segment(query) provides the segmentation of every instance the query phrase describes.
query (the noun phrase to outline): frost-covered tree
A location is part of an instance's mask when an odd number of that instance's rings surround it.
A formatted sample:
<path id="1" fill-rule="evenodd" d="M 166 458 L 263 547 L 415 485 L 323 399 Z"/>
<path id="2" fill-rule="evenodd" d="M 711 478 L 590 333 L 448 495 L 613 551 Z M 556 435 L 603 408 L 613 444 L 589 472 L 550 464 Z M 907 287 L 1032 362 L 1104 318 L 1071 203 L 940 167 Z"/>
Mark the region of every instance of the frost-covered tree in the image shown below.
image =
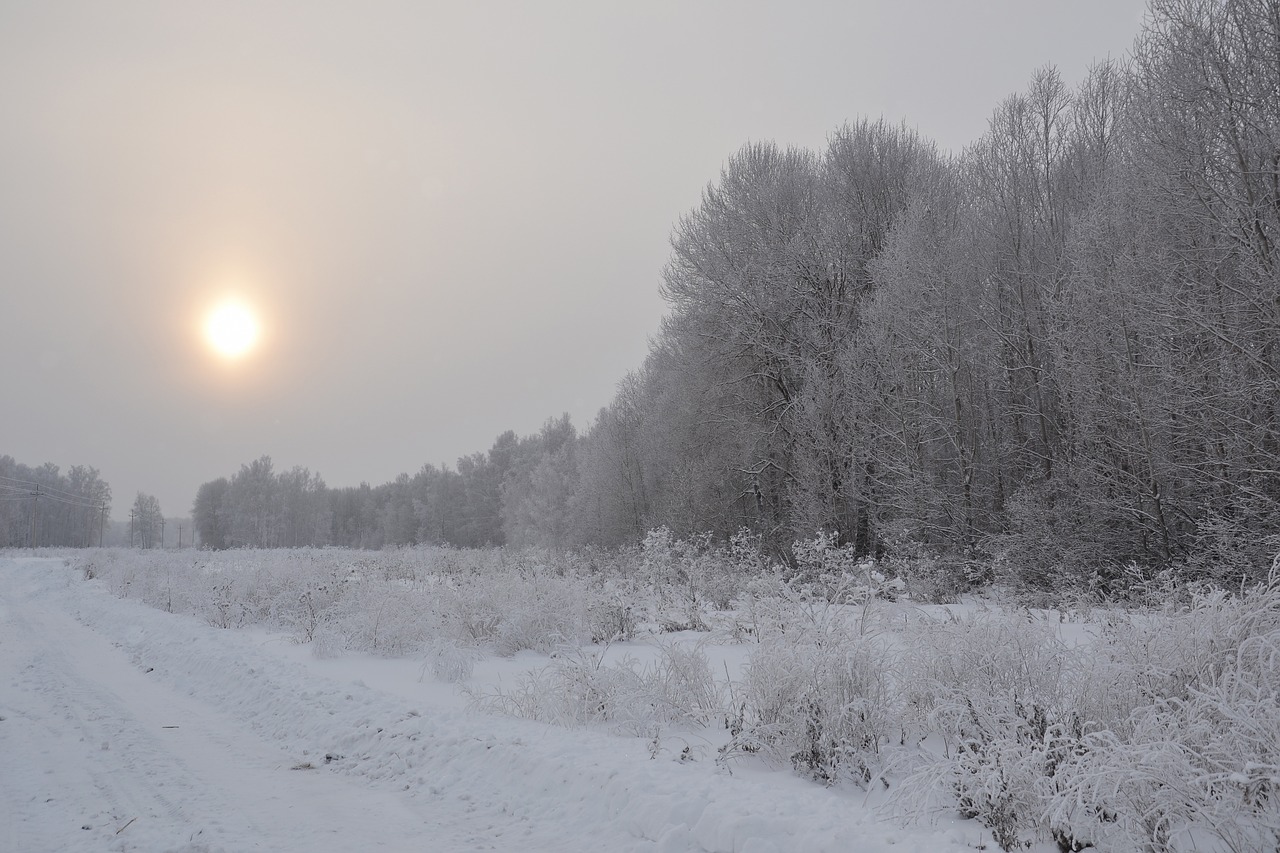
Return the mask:
<path id="1" fill-rule="evenodd" d="M 28 546 L 33 532 L 39 545 L 81 547 L 98 544 L 100 525 L 105 524 L 110 512 L 111 489 L 94 467 L 80 465 L 72 466 L 64 476 L 53 462 L 33 467 L 18 462 L 10 456 L 0 454 L 0 547 Z"/>
<path id="2" fill-rule="evenodd" d="M 272 459 L 268 456 L 263 456 L 246 465 L 242 465 L 240 471 L 230 479 L 231 530 L 230 537 L 232 545 L 238 547 L 274 547 L 282 544 L 280 534 L 280 507 L 277 498 L 277 481 L 274 474 Z"/>
<path id="3" fill-rule="evenodd" d="M 163 547 L 163 532 L 165 521 L 158 499 L 142 492 L 138 492 L 131 510 L 132 538 L 131 545 L 142 548 L 152 548 Z"/>
<path id="4" fill-rule="evenodd" d="M 515 544 L 561 548 L 569 543 L 569 507 L 576 480 L 576 450 L 577 434 L 567 413 L 558 418 L 548 420 L 539 433 L 522 440 L 517 447 L 511 469 L 503 484 L 502 495 L 503 528 L 506 541 Z"/>
<path id="5" fill-rule="evenodd" d="M 229 502 L 230 482 L 226 477 L 203 483 L 198 489 L 192 508 L 192 520 L 201 547 L 219 550 L 231 547 L 231 536 L 230 517 L 231 507 Z"/>

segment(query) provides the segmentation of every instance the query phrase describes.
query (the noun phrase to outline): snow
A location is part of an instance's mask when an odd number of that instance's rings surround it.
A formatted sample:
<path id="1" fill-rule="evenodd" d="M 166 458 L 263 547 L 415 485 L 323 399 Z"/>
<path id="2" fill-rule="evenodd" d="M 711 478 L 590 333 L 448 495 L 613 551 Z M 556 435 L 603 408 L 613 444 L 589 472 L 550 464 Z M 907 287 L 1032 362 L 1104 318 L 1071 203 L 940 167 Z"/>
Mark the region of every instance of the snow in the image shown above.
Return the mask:
<path id="1" fill-rule="evenodd" d="M 969 849 L 990 837 L 972 822 L 904 829 L 878 814 L 855 788 L 828 789 L 785 773 L 731 772 L 709 760 L 681 761 L 674 747 L 652 757 L 644 740 L 470 712 L 456 688 L 422 675 L 422 661 L 320 660 L 264 632 L 223 630 L 114 597 L 52 559 L 0 559 L 0 777 L 0 851 L 300 851 L 399 850 L 624 851 L 943 851 Z M 506 681 L 538 660 L 518 655 L 513 661 L 481 661 L 477 674 Z"/>

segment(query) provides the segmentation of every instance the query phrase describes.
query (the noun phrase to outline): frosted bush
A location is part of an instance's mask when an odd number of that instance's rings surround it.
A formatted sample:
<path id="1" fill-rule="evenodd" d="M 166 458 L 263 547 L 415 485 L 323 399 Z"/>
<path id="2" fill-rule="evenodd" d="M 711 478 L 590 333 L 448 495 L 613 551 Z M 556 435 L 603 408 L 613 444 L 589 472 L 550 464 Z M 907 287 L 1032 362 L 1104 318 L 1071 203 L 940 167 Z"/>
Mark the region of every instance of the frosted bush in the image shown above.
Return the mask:
<path id="1" fill-rule="evenodd" d="M 436 679 L 449 683 L 461 683 L 470 678 L 473 672 L 475 663 L 481 659 L 483 653 L 476 647 L 464 644 L 450 638 L 440 637 L 429 643 L 423 673 L 429 668 Z"/>
<path id="2" fill-rule="evenodd" d="M 1239 596 L 1212 589 L 1195 593 L 1189 608 L 1111 618 L 1091 646 L 1069 650 L 1043 625 L 990 616 L 917 629 L 903 667 L 904 694 L 921 734 L 942 734 L 946 749 L 921 749 L 895 794 L 898 807 L 908 814 L 949 806 L 986 824 L 1004 850 L 1050 837 L 1064 849 L 1179 851 L 1247 851 L 1276 848 L 1280 841 L 1280 695 L 1280 582 L 1272 580 Z"/>
<path id="3" fill-rule="evenodd" d="M 1159 637 L 1151 635 L 1148 622 L 1139 621 L 1130 633 L 1116 629 L 1108 639 L 1108 648 L 1128 653 L 1112 666 L 1129 664 L 1136 679 L 1149 657 L 1161 662 L 1183 660 L 1182 668 L 1158 667 L 1155 677 L 1141 682 L 1140 692 L 1156 691 L 1114 727 L 1089 734 L 1082 749 L 1062 771 L 1063 785 L 1050 817 L 1081 837 L 1098 839 L 1100 849 L 1247 851 L 1280 848 L 1280 693 L 1280 582 L 1274 569 L 1268 581 L 1237 597 L 1210 590 L 1196 595 L 1189 610 L 1169 616 Z M 1145 650 L 1162 638 L 1174 648 L 1154 656 Z"/>
<path id="4" fill-rule="evenodd" d="M 932 810 L 954 808 L 962 817 L 976 819 L 992 831 L 994 841 L 1008 851 L 1051 836 L 1067 848 L 1084 836 L 1063 833 L 1045 817 L 1063 785 L 1060 768 L 1083 749 L 1084 722 L 1075 713 L 1020 700 L 1007 693 L 984 696 L 953 697 L 939 702 L 930 716 L 931 728 L 942 732 L 949 745 L 945 751 L 922 750 L 911 770 L 894 791 L 893 803 L 900 812 L 915 817 Z"/>
<path id="5" fill-rule="evenodd" d="M 704 654 L 699 650 L 674 646 L 663 648 L 655 665 L 645 667 L 629 656 L 607 665 L 603 663 L 604 651 L 577 651 L 557 656 L 551 663 L 522 677 L 514 689 L 472 694 L 472 707 L 567 726 L 608 723 L 627 733 L 638 735 L 653 731 L 654 725 L 702 725 L 719 713 L 718 690 Z"/>
<path id="6" fill-rule="evenodd" d="M 735 603 L 737 623 L 734 630 L 737 639 L 749 638 L 757 642 L 783 633 L 791 618 L 791 612 L 794 602 L 793 592 L 778 573 L 755 577 L 745 582 Z"/>
<path id="7" fill-rule="evenodd" d="M 904 697 L 919 723 L 927 725 L 927 717 L 938 704 L 994 695 L 1007 695 L 1022 702 L 1057 709 L 1071 706 L 1074 701 L 1074 671 L 1078 659 L 1057 636 L 1056 626 L 1031 617 L 1019 618 L 997 613 L 980 613 L 938 621 L 930 619 L 917 621 L 903 656 L 901 678 Z"/>
<path id="8" fill-rule="evenodd" d="M 904 742 L 922 742 L 920 750 L 902 749 L 898 754 L 894 769 L 905 776 L 893 792 L 893 803 L 900 813 L 915 816 L 948 807 L 987 826 L 1002 849 L 1009 850 L 1053 833 L 1044 816 L 1058 787 L 1057 768 L 1075 754 L 1084 733 L 1084 722 L 1076 710 L 1081 688 L 1079 654 L 1061 642 L 1054 627 L 1027 614 L 1021 618 L 1001 613 L 981 613 L 959 618 L 918 620 L 906 645 L 899 672 Z M 940 746 L 924 740 L 930 736 L 940 737 Z"/>
<path id="9" fill-rule="evenodd" d="M 632 608 L 629 586 L 612 587 L 613 610 L 603 605 L 602 579 L 560 574 L 542 552 L 424 548 L 377 552 L 358 552 L 335 549 L 199 552 L 125 550 L 96 553 L 91 564 L 72 557 L 82 572 L 95 575 L 120 597 L 139 599 L 154 607 L 196 616 L 224 629 L 256 624 L 287 630 L 300 642 L 316 642 L 323 635 L 327 653 L 351 650 L 387 655 L 417 654 L 431 638 L 442 637 L 471 646 L 486 646 L 505 656 L 527 648 L 546 653 L 562 645 L 633 635 L 639 608 Z M 610 622 L 617 630 L 602 633 Z"/>
<path id="10" fill-rule="evenodd" d="M 427 591 L 401 583 L 381 581 L 358 584 L 348 595 L 342 598 L 329 624 L 343 635 L 346 649 L 387 657 L 412 656 L 423 650 L 430 639 L 440 633 L 440 620 L 434 612 L 432 599 Z"/>
<path id="11" fill-rule="evenodd" d="M 1280 582 L 1274 572 L 1269 581 L 1237 595 L 1207 587 L 1192 592 L 1185 608 L 1177 600 L 1160 612 L 1118 616 L 1105 620 L 1088 660 L 1090 689 L 1084 700 L 1090 718 L 1123 731 L 1132 712 L 1162 699 L 1187 700 L 1193 692 L 1218 684 L 1227 672 L 1237 672 L 1243 650 L 1280 631 Z"/>
<path id="12" fill-rule="evenodd" d="M 281 624 L 291 630 L 297 643 L 313 642 L 321 625 L 332 618 L 332 612 L 347 589 L 346 579 L 334 571 L 324 575 L 315 574 L 296 580 L 284 589 L 274 609 Z"/>
<path id="13" fill-rule="evenodd" d="M 207 578 L 201 589 L 195 603 L 211 626 L 222 628 L 242 628 L 246 623 L 249 611 L 244 602 L 237 597 L 236 583 L 234 577 L 223 575 Z"/>
<path id="14" fill-rule="evenodd" d="M 839 582 L 845 577 L 861 573 L 863 561 L 852 546 L 837 546 L 838 536 L 835 532 L 818 532 L 813 539 L 795 541 L 791 547 L 796 567 L 793 577 L 810 584 L 823 586 Z"/>
<path id="15" fill-rule="evenodd" d="M 898 580 L 914 602 L 922 603 L 954 603 L 964 594 L 991 582 L 994 568 L 989 561 L 978 560 L 972 552 L 943 552 L 923 542 L 910 529 L 898 528 L 885 531 L 881 536 L 888 552 L 884 565 L 886 572 Z"/>
<path id="16" fill-rule="evenodd" d="M 841 592 L 839 583 L 808 583 L 799 578 L 784 580 L 779 572 L 747 581 L 737 600 L 737 618 L 743 622 L 742 630 L 759 642 L 800 632 L 817 632 L 832 631 L 862 633 L 863 608 L 849 606 L 846 602 L 856 596 Z M 846 578 L 852 585 L 856 581 Z"/>
<path id="17" fill-rule="evenodd" d="M 586 615 L 591 642 L 596 643 L 633 640 L 637 631 L 641 614 L 634 591 L 612 581 L 608 581 L 588 598 Z"/>
<path id="18" fill-rule="evenodd" d="M 740 531 L 726 547 L 715 544 L 709 534 L 678 540 L 665 527 L 649 531 L 641 547 L 639 575 L 653 594 L 664 631 L 688 630 L 707 631 L 706 610 L 728 610 L 741 592 L 743 586 L 764 561 L 758 550 L 758 544 L 747 531 Z"/>
<path id="19" fill-rule="evenodd" d="M 494 647 L 499 654 L 508 656 L 525 649 L 546 652 L 563 645 L 577 646 L 590 642 L 591 632 L 588 623 L 586 597 L 577 579 L 569 579 L 543 574 L 505 587 L 507 599 Z"/>
<path id="20" fill-rule="evenodd" d="M 706 656 L 700 647 L 671 644 L 663 647 L 655 664 L 642 673 L 642 680 L 657 722 L 682 722 L 691 724 L 704 725 L 723 712 L 720 693 Z"/>
<path id="21" fill-rule="evenodd" d="M 489 643 L 494 640 L 503 617 L 503 603 L 493 591 L 474 584 L 454 584 L 442 595 L 446 598 L 442 608 L 446 619 L 458 636 L 474 643 Z"/>
<path id="22" fill-rule="evenodd" d="M 346 636 L 338 626 L 323 622 L 315 631 L 311 645 L 311 654 L 318 659 L 335 659 L 347 653 L 348 649 Z"/>
<path id="23" fill-rule="evenodd" d="M 731 725 L 732 741 L 724 750 L 725 755 L 760 752 L 775 761 L 788 763 L 804 774 L 829 784 L 845 777 L 866 785 L 879 770 L 881 746 L 887 741 L 895 715 L 890 681 L 891 655 L 884 642 L 855 633 L 835 620 L 825 620 L 766 638 L 753 654 L 743 681 L 734 695 Z"/>
<path id="24" fill-rule="evenodd" d="M 509 656 L 525 648 L 546 653 L 562 645 L 579 645 L 590 641 L 592 632 L 589 624 L 587 596 L 577 580 L 544 573 L 532 573 L 526 577 L 515 576 L 489 582 L 464 582 L 457 580 L 442 594 L 440 612 L 457 637 L 475 644 L 486 644 L 500 655 Z"/>

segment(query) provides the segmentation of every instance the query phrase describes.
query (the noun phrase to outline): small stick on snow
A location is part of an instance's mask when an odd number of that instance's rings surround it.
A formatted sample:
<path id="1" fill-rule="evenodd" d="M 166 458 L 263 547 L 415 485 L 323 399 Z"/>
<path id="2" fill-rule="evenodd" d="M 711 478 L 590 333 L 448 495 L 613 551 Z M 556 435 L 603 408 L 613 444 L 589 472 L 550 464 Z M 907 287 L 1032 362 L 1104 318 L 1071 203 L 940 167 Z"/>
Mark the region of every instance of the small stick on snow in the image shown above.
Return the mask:
<path id="1" fill-rule="evenodd" d="M 137 820 L 137 817 L 135 816 L 117 830 L 115 834 L 118 835 L 122 833 L 126 829 L 134 822 Z"/>

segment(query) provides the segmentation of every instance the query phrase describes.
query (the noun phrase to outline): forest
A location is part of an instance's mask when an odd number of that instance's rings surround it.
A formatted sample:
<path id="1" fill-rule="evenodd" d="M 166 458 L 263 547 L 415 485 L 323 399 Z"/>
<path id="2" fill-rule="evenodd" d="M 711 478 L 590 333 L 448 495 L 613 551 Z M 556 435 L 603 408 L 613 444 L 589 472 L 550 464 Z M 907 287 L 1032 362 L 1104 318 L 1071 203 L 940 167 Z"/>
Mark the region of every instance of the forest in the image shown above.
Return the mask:
<path id="1" fill-rule="evenodd" d="M 643 364 L 619 381 L 615 397 L 581 430 L 563 414 L 532 435 L 501 434 L 488 450 L 373 486 L 332 488 L 306 467 L 277 471 L 266 455 L 198 488 L 191 519 L 203 547 L 534 546 L 556 550 L 634 545 L 653 529 L 725 542 L 741 530 L 759 538 L 772 557 L 795 566 L 792 544 L 822 533 L 865 556 L 931 561 L 960 576 L 1031 590 L 1089 590 L 1105 595 L 1133 571 L 1223 582 L 1259 574 L 1280 546 L 1280 11 L 1269 0 L 1154 0 L 1129 56 L 1097 62 L 1073 87 L 1050 65 L 994 107 L 984 134 L 958 154 L 945 152 L 906 125 L 863 118 L 833 130 L 823 151 L 752 142 L 731 155 L 695 207 L 677 220 L 660 286 L 669 308 Z M 9 545 L 26 544 L 34 508 L 46 544 L 92 545 L 111 492 L 92 467 L 30 469 L 4 456 L 0 529 Z M 30 501 L 35 482 L 46 484 L 49 500 Z"/>
<path id="2" fill-rule="evenodd" d="M 35 542 L 47 545 L 82 547 L 99 545 L 104 528 L 108 521 L 112 498 L 111 489 L 97 469 L 86 465 L 73 465 L 64 475 L 58 466 L 48 463 L 35 467 L 19 463 L 9 455 L 0 455 L 0 547 L 28 546 Z"/>
<path id="3" fill-rule="evenodd" d="M 963 567 L 982 563 L 1006 582 L 1031 588 L 1101 588 L 1131 566 L 1220 579 L 1259 572 L 1280 542 L 1280 134 L 1280 12 L 1267 0 L 1157 0 L 1128 58 L 1098 61 L 1073 88 L 1049 65 L 993 109 L 985 135 L 952 156 L 904 125 L 863 118 L 835 130 L 821 152 L 755 142 L 734 153 L 674 229 L 661 287 L 670 309 L 644 363 L 618 383 L 616 396 L 581 433 L 562 415 L 527 437 L 504 432 L 487 451 L 375 486 L 331 489 L 306 468 L 276 473 L 265 456 L 199 488 L 193 520 L 206 547 L 457 545 L 618 546 L 663 526 L 682 537 L 708 533 L 723 541 L 745 527 L 785 560 L 792 542 L 826 531 L 864 554 L 926 557 Z"/>
<path id="4" fill-rule="evenodd" d="M 262 765 L 406 792 L 440 826 L 440 802 L 465 804 L 467 847 L 491 838 L 528 847 L 528 815 L 582 814 L 668 850 L 985 849 L 1055 851 L 1278 851 L 1280 846 L 1280 346 L 1280 0 L 1153 0 L 1129 55 L 1098 62 L 1076 83 L 1048 65 L 994 108 L 983 135 L 959 153 L 945 152 L 907 125 L 864 117 L 833 130 L 822 151 L 754 142 L 733 153 L 674 229 L 660 287 L 669 309 L 644 359 L 588 425 L 558 415 L 529 436 L 505 431 L 485 450 L 374 485 L 332 487 L 309 467 L 279 468 L 264 455 L 198 487 L 187 526 L 202 550 L 169 548 L 158 500 L 139 492 L 130 512 L 127 548 L 99 547 L 113 495 L 94 467 L 28 466 L 0 454 L 0 548 L 31 545 L 37 554 L 7 555 L 1 577 L 11 650 L 23 660 L 10 723 L 69 743 L 63 759 L 85 783 L 57 797 L 101 801 L 99 774 L 125 792 L 96 827 L 75 815 L 62 829 L 105 833 L 149 832 L 150 785 L 191 791 L 186 762 L 152 760 L 149 743 L 194 743 L 200 756 L 263 738 Z M 227 726 L 201 742 L 154 737 L 170 706 Z M 75 712 L 87 696 L 106 698 L 110 728 Z M 79 742 L 103 742 L 101 772 L 85 774 Z M 116 685 L 128 677 L 163 699 L 159 711 Z M 526 721 L 585 730 L 570 742 Z M 51 802 L 21 789 L 21 816 Z M 190 842 L 190 815 L 166 808 Z M 768 776 L 786 769 L 812 785 Z"/>

